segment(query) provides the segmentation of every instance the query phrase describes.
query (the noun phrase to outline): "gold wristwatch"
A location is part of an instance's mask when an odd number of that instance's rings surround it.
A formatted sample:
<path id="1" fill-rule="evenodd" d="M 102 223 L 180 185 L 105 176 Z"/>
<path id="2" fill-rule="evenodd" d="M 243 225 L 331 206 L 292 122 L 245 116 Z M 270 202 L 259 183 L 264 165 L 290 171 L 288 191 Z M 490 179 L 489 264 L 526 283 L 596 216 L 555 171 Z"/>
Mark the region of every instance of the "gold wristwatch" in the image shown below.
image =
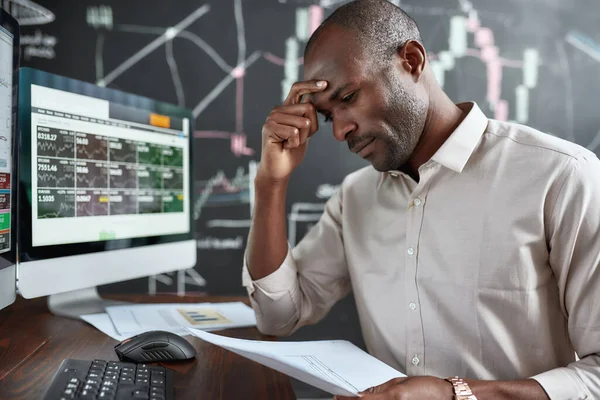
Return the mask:
<path id="1" fill-rule="evenodd" d="M 455 395 L 454 398 L 456 400 L 477 400 L 477 398 L 472 392 L 468 384 L 461 378 L 456 376 L 454 377 L 449 377 L 444 379 L 449 382 L 453 385 Z"/>

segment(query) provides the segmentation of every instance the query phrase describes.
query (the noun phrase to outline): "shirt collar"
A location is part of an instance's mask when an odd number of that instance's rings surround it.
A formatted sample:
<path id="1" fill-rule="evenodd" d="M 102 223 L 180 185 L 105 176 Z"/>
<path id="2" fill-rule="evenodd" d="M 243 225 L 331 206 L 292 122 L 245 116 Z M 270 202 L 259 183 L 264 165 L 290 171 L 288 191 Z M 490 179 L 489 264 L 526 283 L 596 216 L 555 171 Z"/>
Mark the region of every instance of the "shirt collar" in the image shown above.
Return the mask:
<path id="1" fill-rule="evenodd" d="M 430 160 L 459 173 L 461 173 L 487 127 L 488 123 L 488 119 L 475 102 L 466 102 L 457 104 L 457 106 L 468 113 L 463 120 L 450 136 L 437 151 Z M 397 176 L 405 174 L 400 171 L 393 170 L 381 173 L 381 177 L 378 183 L 379 188 L 388 176 Z"/>
<path id="2" fill-rule="evenodd" d="M 456 172 L 461 173 L 487 127 L 488 123 L 488 119 L 475 102 L 470 102 L 457 104 L 457 106 L 468 113 L 465 118 L 431 158 L 431 160 L 448 168 Z"/>

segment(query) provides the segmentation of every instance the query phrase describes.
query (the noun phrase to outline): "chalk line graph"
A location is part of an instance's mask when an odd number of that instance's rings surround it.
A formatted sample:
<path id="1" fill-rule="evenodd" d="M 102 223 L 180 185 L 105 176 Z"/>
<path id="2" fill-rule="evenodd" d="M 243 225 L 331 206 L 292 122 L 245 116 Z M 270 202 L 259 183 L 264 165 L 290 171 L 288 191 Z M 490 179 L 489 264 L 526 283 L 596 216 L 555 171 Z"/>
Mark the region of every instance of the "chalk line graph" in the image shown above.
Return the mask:
<path id="1" fill-rule="evenodd" d="M 160 46 L 165 43 L 165 52 L 179 104 L 185 104 L 185 97 L 172 48 L 172 41 L 176 38 L 189 40 L 208 55 L 223 71 L 225 76 L 194 108 L 194 115 L 198 117 L 235 79 L 236 83 L 236 117 L 235 130 L 231 132 L 199 131 L 194 133 L 197 138 L 227 139 L 231 141 L 231 152 L 237 156 L 254 156 L 254 150 L 247 147 L 243 126 L 243 81 L 249 67 L 261 58 L 284 68 L 285 77 L 282 81 L 282 98 L 293 81 L 298 80 L 298 70 L 303 61 L 299 54 L 299 44 L 307 39 L 324 17 L 324 10 L 342 5 L 347 0 L 323 0 L 316 4 L 298 8 L 296 14 L 296 34 L 286 40 L 286 58 L 279 57 L 269 52 L 256 51 L 246 58 L 246 42 L 241 0 L 233 1 L 237 38 L 237 63 L 231 66 L 205 40 L 187 29 L 193 22 L 210 11 L 210 6 L 206 4 L 172 27 L 162 28 L 131 25 L 115 25 L 114 30 L 157 35 L 158 37 L 104 77 L 97 80 L 101 84 L 108 83 Z M 494 31 L 482 25 L 481 16 L 508 27 L 512 24 L 512 16 L 496 12 L 477 11 L 470 0 L 458 0 L 458 7 L 429 7 L 392 1 L 413 15 L 446 16 L 450 21 L 449 49 L 432 55 L 432 66 L 443 87 L 445 72 L 453 69 L 457 60 L 463 57 L 471 57 L 481 60 L 487 68 L 487 90 L 486 99 L 496 119 L 528 123 L 529 117 L 530 91 L 538 85 L 539 68 L 542 64 L 540 55 L 535 48 L 525 48 L 521 60 L 512 60 L 502 57 L 494 39 Z M 501 87 L 503 70 L 511 68 L 523 70 L 523 82 L 515 88 L 515 115 L 509 116 L 510 103 L 502 97 Z M 566 41 L 596 59 L 600 59 L 600 46 L 580 32 L 574 31 L 567 35 Z M 573 113 L 567 106 L 567 139 L 574 140 L 573 127 Z M 473 35 L 476 48 L 466 47 L 467 35 Z M 560 56 L 563 69 L 569 70 L 568 60 Z M 595 140 L 588 147 L 597 147 Z M 112 20 L 104 25 L 112 27 Z"/>
<path id="2" fill-rule="evenodd" d="M 122 77 L 123 73 L 144 60 L 147 55 L 162 48 L 179 105 L 189 104 L 173 44 L 175 40 L 191 42 L 198 50 L 209 57 L 222 73 L 200 98 L 187 106 L 194 111 L 194 117 L 201 117 L 224 91 L 235 83 L 232 126 L 227 128 L 217 127 L 194 131 L 194 138 L 199 141 L 207 140 L 228 142 L 229 152 L 239 159 L 241 167 L 230 177 L 220 169 L 203 181 L 198 181 L 200 188 L 193 204 L 196 221 L 201 219 L 204 229 L 225 228 L 244 230 L 250 226 L 251 218 L 221 219 L 202 212 L 220 203 L 221 207 L 238 206 L 247 207 L 249 218 L 252 213 L 253 189 L 251 168 L 256 168 L 256 162 L 249 162 L 258 156 L 258 151 L 248 145 L 247 127 L 244 118 L 244 89 L 247 84 L 249 72 L 263 60 L 282 68 L 281 98 L 285 97 L 290 86 L 299 79 L 303 60 L 301 56 L 302 46 L 330 9 L 346 2 L 335 0 L 312 2 L 288 0 L 287 3 L 303 3 L 295 8 L 295 24 L 292 35 L 281 37 L 285 44 L 285 55 L 253 48 L 246 41 L 246 26 L 241 0 L 230 0 L 233 7 L 232 26 L 235 22 L 235 39 L 237 43 L 235 54 L 228 60 L 202 36 L 194 32 L 192 24 L 202 18 L 210 17 L 214 11 L 209 4 L 202 4 L 186 17 L 172 26 L 165 27 L 104 23 L 105 29 L 151 36 L 151 40 L 106 74 L 102 58 L 105 48 L 104 31 L 98 31 L 96 46 L 96 74 L 98 83 L 108 85 Z M 448 29 L 448 45 L 430 56 L 433 70 L 443 87 L 450 78 L 446 73 L 458 69 L 457 61 L 464 58 L 480 60 L 485 74 L 477 79 L 483 80 L 485 91 L 485 100 L 495 119 L 525 123 L 531 122 L 532 91 L 540 86 L 540 69 L 544 67 L 544 58 L 536 46 L 524 43 L 521 53 L 503 53 L 501 49 L 502 29 L 513 25 L 516 16 L 476 9 L 469 0 L 458 0 L 454 4 L 426 7 L 414 1 L 409 4 L 393 1 L 414 16 L 439 17 L 438 28 Z M 582 31 L 571 31 L 561 45 L 571 45 L 596 62 L 600 59 L 600 46 Z M 322 210 L 301 210 L 294 204 L 288 218 L 290 224 L 316 222 Z M 575 141 L 573 103 L 566 95 L 566 138 Z M 568 58 L 558 57 L 558 64 L 566 77 L 571 75 Z M 593 150 L 600 147 L 600 131 L 587 147 Z M 287 233 L 296 241 L 299 231 L 291 231 Z M 96 17 L 105 15 L 108 20 L 109 13 L 105 10 L 97 13 Z M 502 85 L 503 79 L 510 74 L 509 85 Z M 317 196 L 317 202 L 326 200 Z M 317 207 L 322 207 L 322 203 L 315 203 Z"/>
<path id="3" fill-rule="evenodd" d="M 201 101 L 193 107 L 193 115 L 197 118 L 235 79 L 236 83 L 235 118 L 235 132 L 228 133 L 231 140 L 232 153 L 238 156 L 245 155 L 249 156 L 254 155 L 254 151 L 245 147 L 243 123 L 244 95 L 244 79 L 247 69 L 261 57 L 276 65 L 283 66 L 286 71 L 286 78 L 282 83 L 282 97 L 298 78 L 298 65 L 303 64 L 303 58 L 298 55 L 300 51 L 297 38 L 289 38 L 287 43 L 286 60 L 269 52 L 255 51 L 246 58 L 246 45 L 243 14 L 240 0 L 234 0 L 234 10 L 238 48 L 237 63 L 234 67 L 230 65 L 204 40 L 194 33 L 185 29 L 210 11 L 210 6 L 206 4 L 200 7 L 173 27 L 162 28 L 127 24 L 113 25 L 112 11 L 105 9 L 88 13 L 94 20 L 88 20 L 89 25 L 95 27 L 101 26 L 113 30 L 134 33 L 156 35 L 157 37 L 104 76 L 104 67 L 102 58 L 104 42 L 104 32 L 99 32 L 96 45 L 96 76 L 98 85 L 105 87 L 161 46 L 165 44 L 165 53 L 179 105 L 186 105 L 182 81 L 173 52 L 173 40 L 180 38 L 189 40 L 210 57 L 226 74 Z M 302 28 L 295 29 L 301 40 L 306 40 L 321 21 L 323 10 L 316 6 L 298 9 L 296 21 Z M 223 138 L 224 132 L 220 135 L 214 135 L 212 131 L 199 131 L 195 133 L 195 138 Z"/>

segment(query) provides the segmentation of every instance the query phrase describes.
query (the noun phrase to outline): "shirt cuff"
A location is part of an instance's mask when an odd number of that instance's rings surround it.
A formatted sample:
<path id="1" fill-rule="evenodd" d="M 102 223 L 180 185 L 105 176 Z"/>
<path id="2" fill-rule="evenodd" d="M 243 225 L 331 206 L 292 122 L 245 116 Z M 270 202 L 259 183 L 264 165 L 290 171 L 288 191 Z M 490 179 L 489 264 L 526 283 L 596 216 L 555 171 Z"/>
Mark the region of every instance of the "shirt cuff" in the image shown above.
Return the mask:
<path id="1" fill-rule="evenodd" d="M 536 380 L 543 388 L 551 400 L 591 400 L 592 398 L 587 389 L 573 371 L 568 368 L 558 368 L 533 376 L 532 379 Z"/>
<path id="2" fill-rule="evenodd" d="M 252 295 L 256 289 L 260 290 L 263 294 L 272 300 L 276 300 L 289 292 L 293 288 L 297 278 L 297 269 L 288 244 L 288 252 L 283 262 L 277 270 L 261 279 L 253 280 L 249 273 L 245 257 L 242 273 L 242 284 L 247 290 L 249 295 Z"/>

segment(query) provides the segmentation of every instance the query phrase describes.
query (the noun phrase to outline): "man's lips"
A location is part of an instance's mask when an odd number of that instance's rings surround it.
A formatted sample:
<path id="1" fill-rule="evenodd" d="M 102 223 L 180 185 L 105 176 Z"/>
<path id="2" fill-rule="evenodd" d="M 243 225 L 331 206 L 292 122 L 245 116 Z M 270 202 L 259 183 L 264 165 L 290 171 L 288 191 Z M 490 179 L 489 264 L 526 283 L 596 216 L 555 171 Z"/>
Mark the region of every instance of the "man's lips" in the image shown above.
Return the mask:
<path id="1" fill-rule="evenodd" d="M 361 141 L 353 145 L 350 150 L 355 153 L 358 153 L 376 139 L 374 138 L 370 138 Z"/>

